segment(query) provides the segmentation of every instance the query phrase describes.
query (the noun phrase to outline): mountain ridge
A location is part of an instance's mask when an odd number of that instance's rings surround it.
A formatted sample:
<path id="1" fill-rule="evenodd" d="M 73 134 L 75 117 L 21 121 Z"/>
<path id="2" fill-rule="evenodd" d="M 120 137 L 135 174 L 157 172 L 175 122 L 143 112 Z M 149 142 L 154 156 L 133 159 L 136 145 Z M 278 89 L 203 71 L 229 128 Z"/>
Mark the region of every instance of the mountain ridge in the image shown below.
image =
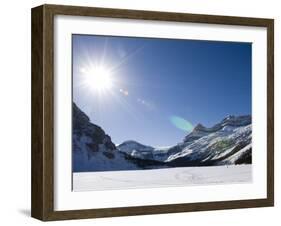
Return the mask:
<path id="1" fill-rule="evenodd" d="M 117 151 L 115 144 L 111 141 L 111 137 L 99 126 L 95 124 L 91 123 L 89 118 L 84 112 L 79 109 L 75 103 L 73 103 L 72 118 L 72 168 L 74 172 L 102 171 L 117 170 L 134 170 L 139 168 L 135 164 L 127 160 L 125 155 Z"/>
<path id="2" fill-rule="evenodd" d="M 218 123 L 213 126 L 208 128 L 199 123 L 191 132 L 184 137 L 182 141 L 170 147 L 161 148 L 157 148 L 132 140 L 125 141 L 118 145 L 113 144 L 110 136 L 99 126 L 90 122 L 90 118 L 73 103 L 73 146 L 73 172 L 96 171 L 119 170 L 127 170 L 150 169 L 174 167 L 201 166 L 205 166 L 235 164 L 251 164 L 252 160 L 252 148 L 251 141 L 252 137 L 251 115 L 237 116 L 230 115 L 226 117 Z"/>
<path id="3" fill-rule="evenodd" d="M 160 148 L 155 148 L 137 143 L 137 146 L 134 141 L 124 142 L 116 147 L 120 151 L 130 155 L 130 157 L 144 160 L 157 161 L 162 162 L 169 166 L 203 166 L 225 164 L 236 164 L 251 163 L 251 115 L 235 116 L 231 115 L 226 117 L 220 122 L 209 128 L 205 127 L 200 123 L 188 134 L 184 137 L 183 141 L 171 147 L 162 149 Z M 241 157 L 237 155 L 242 148 L 245 152 L 246 153 L 240 153 Z M 230 156 L 236 154 L 236 160 L 230 158 Z M 249 145 L 246 151 L 243 149 Z M 125 149 L 123 143 L 125 143 L 126 148 Z"/>

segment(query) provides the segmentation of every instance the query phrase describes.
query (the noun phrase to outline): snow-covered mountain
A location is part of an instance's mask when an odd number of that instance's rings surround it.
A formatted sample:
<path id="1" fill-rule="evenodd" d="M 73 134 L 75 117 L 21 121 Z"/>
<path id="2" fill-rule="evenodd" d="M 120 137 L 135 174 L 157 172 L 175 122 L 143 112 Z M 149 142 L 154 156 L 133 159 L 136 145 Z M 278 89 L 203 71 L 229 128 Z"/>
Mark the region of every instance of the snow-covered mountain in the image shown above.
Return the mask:
<path id="1" fill-rule="evenodd" d="M 251 120 L 251 116 L 229 116 L 211 128 L 207 128 L 200 124 L 194 127 L 193 131 L 186 136 L 183 141 L 169 148 L 154 148 L 147 146 L 145 146 L 133 141 L 125 142 L 117 147 L 119 151 L 127 154 L 134 158 L 160 162 L 168 166 L 190 166 L 232 164 L 240 164 L 251 163 L 251 139 L 252 133 Z"/>
<path id="2" fill-rule="evenodd" d="M 97 171 L 133 169 L 139 169 L 139 167 L 134 163 L 126 159 L 126 155 L 122 153 L 117 150 L 115 144 L 111 140 L 110 136 L 106 134 L 102 128 L 90 122 L 88 116 L 77 107 L 75 103 L 73 103 L 73 124 L 72 147 L 72 163 L 73 171 L 76 172 Z"/>
<path id="3" fill-rule="evenodd" d="M 142 159 L 147 159 L 152 158 L 153 151 L 156 149 L 150 146 L 147 146 L 131 140 L 132 141 L 128 141 L 121 143 L 123 144 L 118 145 L 118 150 L 132 157 Z"/>
<path id="4" fill-rule="evenodd" d="M 187 142 L 196 140 L 211 133 L 217 132 L 217 131 L 230 129 L 236 127 L 245 126 L 251 124 L 251 116 L 249 115 L 245 115 L 247 116 L 239 116 L 237 117 L 233 116 L 229 116 L 225 118 L 219 123 L 210 128 L 207 128 L 200 124 L 200 123 L 195 127 L 194 128 L 192 132 L 187 135 L 184 139 L 184 142 Z"/>
<path id="5" fill-rule="evenodd" d="M 157 148 L 141 144 L 135 141 L 126 141 L 117 146 L 112 141 L 102 128 L 90 122 L 88 116 L 83 112 L 73 102 L 73 136 L 72 140 L 73 144 L 73 172 L 96 171 L 123 170 L 150 169 L 161 168 L 187 166 L 204 166 L 234 164 L 249 164 L 252 160 L 252 148 L 251 141 L 252 135 L 251 116 L 228 116 L 219 123 L 210 128 L 207 128 L 200 124 L 194 127 L 193 131 L 185 136 L 182 142 L 170 147 L 162 148 Z"/>

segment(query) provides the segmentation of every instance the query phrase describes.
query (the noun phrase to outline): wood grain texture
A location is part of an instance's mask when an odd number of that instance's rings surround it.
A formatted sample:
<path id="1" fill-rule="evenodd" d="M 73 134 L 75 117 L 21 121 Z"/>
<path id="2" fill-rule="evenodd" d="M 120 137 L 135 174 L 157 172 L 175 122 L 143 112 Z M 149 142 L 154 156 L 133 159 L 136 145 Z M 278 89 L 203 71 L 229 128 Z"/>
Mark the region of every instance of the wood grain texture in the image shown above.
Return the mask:
<path id="1" fill-rule="evenodd" d="M 267 198 L 270 202 L 273 207 L 274 203 L 274 20 L 270 20 L 267 25 Z"/>
<path id="2" fill-rule="evenodd" d="M 53 97 L 54 93 L 53 78 L 53 15 L 47 11 L 45 6 L 40 6 L 32 9 L 32 186 L 32 200 L 31 215 L 35 218 L 42 220 L 46 220 L 54 208 L 53 207 L 53 165 L 53 128 L 54 124 L 53 115 Z"/>
<path id="3" fill-rule="evenodd" d="M 84 7 L 52 5 L 44 5 L 32 9 L 32 117 L 32 213 L 32 217 L 45 221 L 90 218 L 151 214 L 156 214 L 180 212 L 242 208 L 274 206 L 274 22 L 272 19 L 218 16 L 191 14 L 158 12 Z M 165 21 L 187 22 L 232 25 L 266 27 L 267 29 L 267 112 L 267 199 L 262 199 L 197 203 L 187 203 L 164 205 L 98 209 L 82 210 L 60 211 L 54 211 L 54 142 L 53 138 L 54 132 L 54 118 L 53 114 L 54 110 L 54 56 L 54 42 L 53 38 L 54 34 L 54 15 L 71 15 L 134 19 Z"/>
<path id="4" fill-rule="evenodd" d="M 32 174 L 31 181 L 31 215 L 36 218 L 43 219 L 43 210 L 44 206 L 43 193 L 43 165 L 44 161 L 43 152 L 43 5 L 32 10 L 32 43 L 31 47 L 32 55 L 32 90 L 31 95 L 32 101 L 32 119 L 31 123 L 32 133 L 31 141 L 32 143 L 31 147 L 32 149 L 31 170 Z"/>

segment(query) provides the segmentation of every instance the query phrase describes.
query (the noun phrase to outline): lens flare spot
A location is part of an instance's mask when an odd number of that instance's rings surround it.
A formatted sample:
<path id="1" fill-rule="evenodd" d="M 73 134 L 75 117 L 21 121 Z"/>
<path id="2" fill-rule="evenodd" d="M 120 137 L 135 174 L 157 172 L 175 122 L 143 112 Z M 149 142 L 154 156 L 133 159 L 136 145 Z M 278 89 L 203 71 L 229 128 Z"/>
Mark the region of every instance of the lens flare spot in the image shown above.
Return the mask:
<path id="1" fill-rule="evenodd" d="M 121 93 L 125 96 L 128 96 L 129 94 L 129 92 L 127 90 L 119 89 L 120 93 Z"/>
<path id="2" fill-rule="evenodd" d="M 193 125 L 188 121 L 180 117 L 176 116 L 171 116 L 170 119 L 171 123 L 177 128 L 186 132 L 191 132 L 193 128 Z"/>

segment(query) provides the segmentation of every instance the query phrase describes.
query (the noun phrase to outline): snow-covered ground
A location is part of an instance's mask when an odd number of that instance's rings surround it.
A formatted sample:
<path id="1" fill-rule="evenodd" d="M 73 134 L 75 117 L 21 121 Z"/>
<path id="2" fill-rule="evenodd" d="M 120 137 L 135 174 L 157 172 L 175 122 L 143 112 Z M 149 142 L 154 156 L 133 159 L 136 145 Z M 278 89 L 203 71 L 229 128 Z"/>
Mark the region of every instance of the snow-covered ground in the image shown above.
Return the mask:
<path id="1" fill-rule="evenodd" d="M 185 167 L 161 169 L 147 170 L 116 171 L 98 172 L 93 172 L 73 173 L 73 191 L 107 190 L 116 189 L 143 188 L 174 186 L 210 185 L 215 184 L 247 183 L 251 183 L 252 179 L 252 165 L 235 165 L 221 166 L 199 167 Z"/>

